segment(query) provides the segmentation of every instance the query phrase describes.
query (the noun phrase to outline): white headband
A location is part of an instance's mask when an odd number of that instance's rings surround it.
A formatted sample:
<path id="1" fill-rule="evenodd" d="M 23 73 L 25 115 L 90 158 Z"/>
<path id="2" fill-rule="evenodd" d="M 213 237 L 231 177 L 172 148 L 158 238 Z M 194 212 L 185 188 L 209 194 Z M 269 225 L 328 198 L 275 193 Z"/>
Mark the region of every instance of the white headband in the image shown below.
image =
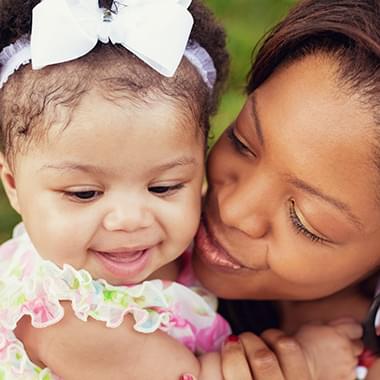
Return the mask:
<path id="1" fill-rule="evenodd" d="M 115 1 L 112 10 L 100 9 L 98 5 L 98 0 L 43 0 L 33 8 L 33 16 L 31 37 L 23 36 L 13 44 L 6 47 L 0 52 L 0 89 L 9 77 L 22 65 L 32 62 L 32 69 L 39 69 L 52 64 L 61 63 L 76 59 L 86 54 L 94 48 L 98 41 L 105 43 L 110 41 L 114 44 L 120 44 L 133 53 L 143 61 L 164 76 L 173 76 L 181 60 L 183 55 L 195 66 L 209 88 L 212 89 L 216 79 L 216 70 L 212 60 L 207 51 L 194 41 L 188 41 L 194 20 L 187 9 L 192 0 L 129 0 Z"/>

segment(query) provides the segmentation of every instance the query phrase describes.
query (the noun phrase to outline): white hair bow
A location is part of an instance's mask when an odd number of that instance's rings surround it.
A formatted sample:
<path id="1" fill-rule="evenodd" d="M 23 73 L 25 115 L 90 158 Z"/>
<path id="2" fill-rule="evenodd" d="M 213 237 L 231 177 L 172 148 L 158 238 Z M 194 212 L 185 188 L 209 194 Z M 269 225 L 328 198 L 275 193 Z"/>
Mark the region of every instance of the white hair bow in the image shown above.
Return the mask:
<path id="1" fill-rule="evenodd" d="M 94 48 L 98 41 L 105 43 L 110 41 L 114 44 L 120 44 L 133 53 L 147 64 L 165 76 L 173 76 L 181 60 L 187 44 L 193 23 L 193 18 L 187 9 L 192 0 L 126 0 L 114 1 L 114 7 L 110 10 L 99 8 L 97 0 L 42 0 L 33 10 L 33 15 L 31 39 L 31 53 L 33 69 L 38 69 L 48 65 L 69 61 L 81 57 Z"/>

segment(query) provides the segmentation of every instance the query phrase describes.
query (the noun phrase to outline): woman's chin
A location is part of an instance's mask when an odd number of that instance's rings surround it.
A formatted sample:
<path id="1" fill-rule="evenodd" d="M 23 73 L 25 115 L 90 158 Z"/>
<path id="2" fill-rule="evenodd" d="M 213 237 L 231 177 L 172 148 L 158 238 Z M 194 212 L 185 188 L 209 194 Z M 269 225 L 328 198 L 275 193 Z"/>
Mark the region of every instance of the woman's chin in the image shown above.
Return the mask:
<path id="1" fill-rule="evenodd" d="M 201 251 L 196 246 L 193 258 L 193 268 L 196 277 L 204 287 L 220 298 L 242 300 L 240 299 L 262 300 L 292 299 L 291 295 L 283 292 L 280 286 L 271 287 L 266 280 L 267 273 L 263 272 L 259 273 L 254 273 L 251 271 L 242 271 L 226 269 L 210 264 Z"/>

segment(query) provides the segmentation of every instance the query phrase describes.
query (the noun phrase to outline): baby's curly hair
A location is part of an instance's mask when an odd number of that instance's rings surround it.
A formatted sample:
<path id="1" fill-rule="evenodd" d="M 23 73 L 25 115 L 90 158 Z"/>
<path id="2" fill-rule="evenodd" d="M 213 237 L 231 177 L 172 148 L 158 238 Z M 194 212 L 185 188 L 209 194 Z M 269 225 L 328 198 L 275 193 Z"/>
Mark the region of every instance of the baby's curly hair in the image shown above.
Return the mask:
<path id="1" fill-rule="evenodd" d="M 158 97 L 180 104 L 183 116 L 195 118 L 206 137 L 209 130 L 209 117 L 216 110 L 219 97 L 228 75 L 229 59 L 225 43 L 225 32 L 212 13 L 200 0 L 193 0 L 189 8 L 195 22 L 189 38 L 205 48 L 213 60 L 217 73 L 216 81 L 212 94 L 195 68 L 187 59 L 183 59 L 174 77 L 168 78 L 162 76 L 120 45 L 98 43 L 92 51 L 79 59 L 62 64 L 48 66 L 41 70 L 32 70 L 30 65 L 26 65 L 15 72 L 0 91 L 0 148 L 11 162 L 16 152 L 44 137 L 48 128 L 58 115 L 57 106 L 62 106 L 71 112 L 79 102 L 82 96 L 94 87 L 100 88 L 103 96 L 110 100 L 126 97 L 137 105 L 142 102 L 148 103 L 154 98 Z M 26 34 L 30 34 L 32 9 L 40 0 L 0 0 L 0 51 Z M 111 7 L 113 0 L 99 0 L 99 6 Z"/>

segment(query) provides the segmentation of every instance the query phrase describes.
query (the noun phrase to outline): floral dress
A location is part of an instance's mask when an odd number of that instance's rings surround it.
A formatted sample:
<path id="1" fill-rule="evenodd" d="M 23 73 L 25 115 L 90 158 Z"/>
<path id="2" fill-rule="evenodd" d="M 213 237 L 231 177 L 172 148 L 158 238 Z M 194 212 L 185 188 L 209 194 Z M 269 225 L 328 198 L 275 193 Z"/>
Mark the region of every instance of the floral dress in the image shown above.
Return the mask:
<path id="1" fill-rule="evenodd" d="M 176 282 L 157 280 L 146 281 L 141 284 L 130 286 L 113 286 L 102 280 L 94 280 L 86 270 L 77 270 L 66 264 L 61 268 L 51 262 L 40 257 L 22 226 L 18 226 L 18 231 L 12 239 L 0 246 L 0 380 L 47 380 L 60 378 L 47 368 L 41 369 L 29 359 L 22 343 L 18 340 L 13 332 L 19 320 L 25 315 L 29 315 L 33 326 L 39 328 L 50 326 L 60 321 L 65 313 L 59 301 L 70 301 L 75 315 L 84 322 L 90 317 L 103 322 L 110 328 L 120 326 L 126 314 L 131 314 L 135 320 L 134 329 L 142 333 L 150 333 L 160 329 L 177 339 L 194 352 L 201 353 L 219 350 L 222 342 L 230 333 L 230 328 L 227 322 L 215 312 L 216 306 L 216 298 L 204 289 L 197 285 L 191 269 L 191 254 L 188 250 L 183 256 L 183 268 Z"/>

